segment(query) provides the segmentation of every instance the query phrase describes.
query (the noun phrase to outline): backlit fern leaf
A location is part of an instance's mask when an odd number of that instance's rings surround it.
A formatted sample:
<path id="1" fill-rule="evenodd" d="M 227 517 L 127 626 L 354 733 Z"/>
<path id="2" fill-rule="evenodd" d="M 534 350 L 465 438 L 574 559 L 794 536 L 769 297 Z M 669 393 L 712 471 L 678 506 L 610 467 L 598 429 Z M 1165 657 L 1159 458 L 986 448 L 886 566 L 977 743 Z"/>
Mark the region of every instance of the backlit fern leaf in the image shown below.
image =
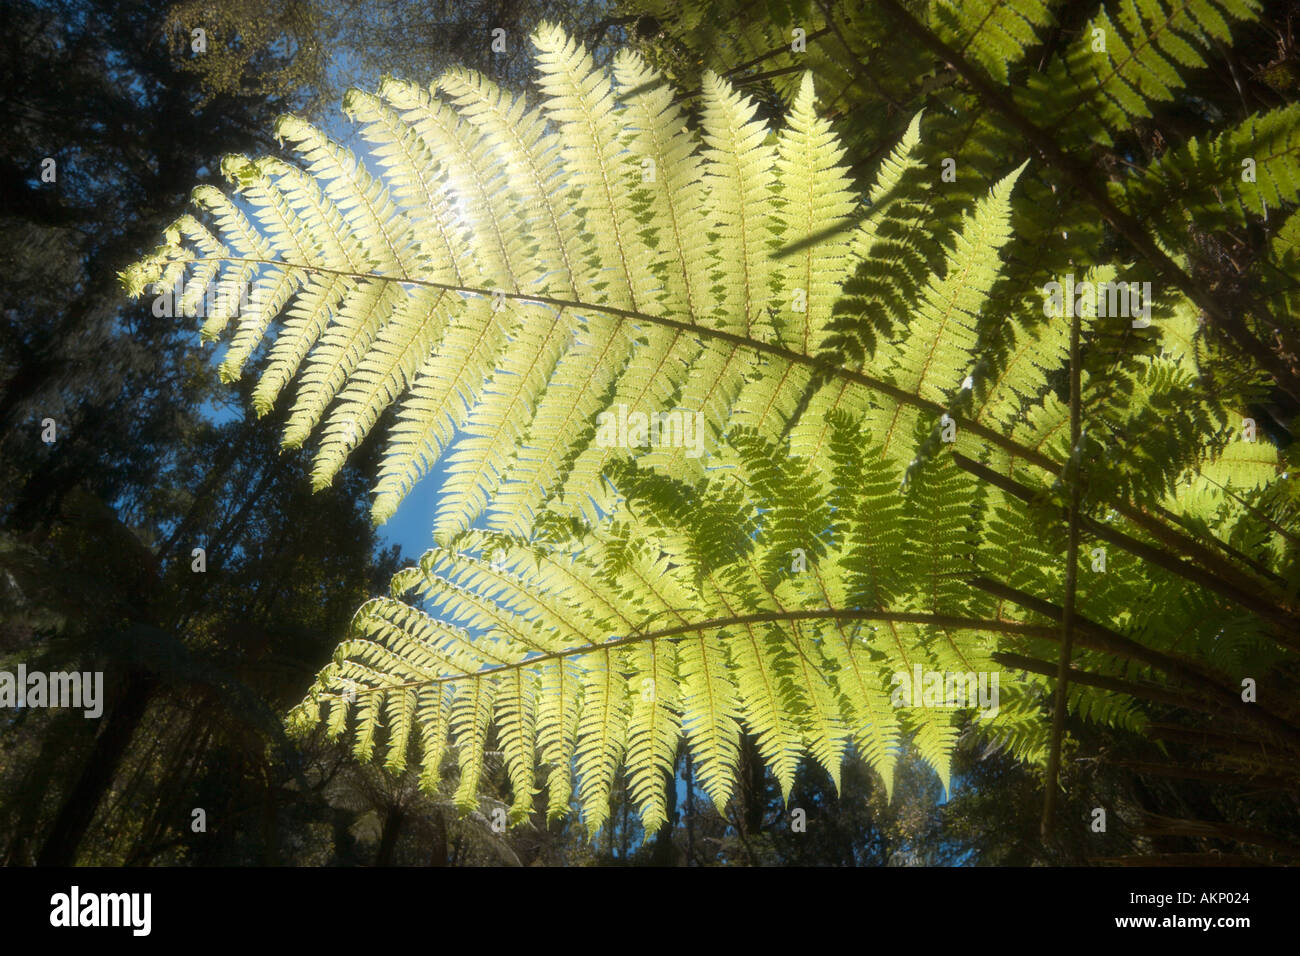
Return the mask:
<path id="1" fill-rule="evenodd" d="M 1133 119 L 1152 116 L 1152 105 L 1169 100 L 1185 85 L 1185 74 L 1205 64 L 1204 50 L 1213 42 L 1230 40 L 1230 19 L 1254 18 L 1259 5 L 1251 0 L 1125 0 L 1101 7 L 1080 32 L 1073 45 L 1042 74 L 1033 74 L 1024 95 L 1027 102 L 1041 108 L 1044 125 L 1057 129 L 1067 143 L 1097 133 L 1126 131 Z M 1061 96 L 1063 88 L 1073 90 L 1072 96 Z"/>
<path id="2" fill-rule="evenodd" d="M 1267 218 L 1300 198 L 1300 105 L 1295 104 L 1253 116 L 1204 144 L 1195 138 L 1165 153 L 1139 176 L 1113 185 L 1112 192 L 1123 199 L 1137 216 L 1154 217 L 1166 241 L 1173 243 L 1185 242 L 1184 231 L 1189 227 L 1207 231 L 1240 227 L 1255 217 Z M 1177 194 L 1181 201 L 1175 206 L 1166 202 L 1169 194 Z"/>
<path id="3" fill-rule="evenodd" d="M 942 0 L 931 5 L 931 16 L 938 33 L 997 78 L 1005 81 L 1009 68 L 1022 58 L 1027 50 L 1036 45 L 1039 31 L 1051 22 L 1054 2 L 1038 0 Z"/>
<path id="4" fill-rule="evenodd" d="M 536 36 L 544 101 L 539 112 L 466 71 L 452 71 L 429 92 L 389 79 L 376 95 L 349 93 L 347 108 L 372 146 L 378 172 L 301 120 L 287 116 L 278 130 L 303 156 L 302 169 L 274 160 L 228 160 L 224 167 L 253 211 L 242 218 L 204 191 L 226 245 L 188 218 L 162 250 L 126 273 L 134 289 L 188 261 L 196 285 L 254 274 L 262 301 L 241 323 L 226 368 L 232 375 L 255 346 L 276 305 L 289 301 L 253 401 L 265 413 L 294 378 L 300 383 L 285 436 L 290 445 L 320 434 L 312 481 L 326 486 L 390 404 L 398 406 L 372 510 L 385 519 L 434 460 L 451 452 L 437 524 L 445 539 L 469 527 L 485 510 L 491 527 L 523 535 L 549 494 L 589 520 L 613 503 L 602 473 L 629 453 L 683 478 L 701 475 L 699 458 L 596 442 L 595 420 L 606 410 L 649 414 L 671 402 L 703 415 L 707 434 L 719 435 L 725 420 L 748 421 L 773 438 L 790 425 L 828 334 L 834 297 L 862 244 L 856 232 L 834 233 L 855 207 L 830 127 L 815 114 L 812 81 L 803 79 L 788 126 L 773 143 L 753 104 L 716 76 L 704 77 L 700 137 L 685 126 L 660 80 L 630 53 L 619 57 L 613 83 L 579 46 L 553 27 Z M 923 307 L 938 322 L 977 305 L 985 266 L 997 246 L 983 205 L 962 243 L 989 240 L 978 263 L 953 260 Z M 835 407 L 860 412 L 866 399 L 840 385 L 814 400 L 814 421 Z M 826 433 L 797 431 L 798 448 L 815 454 Z M 755 374 L 755 352 L 766 349 L 771 373 Z M 792 352 L 796 361 L 772 357 L 772 346 Z"/>
<path id="5" fill-rule="evenodd" d="M 1007 141 L 962 91 L 938 94 L 933 147 L 914 118 L 860 210 L 830 122 L 817 111 L 813 79 L 792 72 L 781 88 L 794 105 L 776 130 L 754 102 L 714 72 L 701 75 L 694 118 L 637 55 L 621 53 L 610 76 L 558 28 L 537 34 L 543 101 L 536 110 L 477 75 L 452 70 L 429 91 L 394 81 L 347 98 L 377 171 L 296 119 L 280 126 L 304 162 L 227 160 L 240 199 L 197 193 L 216 230 L 188 217 L 166 232 L 164 248 L 126 273 L 131 288 L 184 278 L 187 305 L 215 282 L 223 301 L 206 334 L 228 325 L 232 289 L 252 277 L 255 307 L 238 324 L 225 374 L 234 375 L 281 318 L 254 401 L 264 412 L 294 383 L 288 442 L 322 434 L 313 480 L 327 484 L 387 408 L 396 407 L 373 514 L 383 520 L 438 457 L 448 456 L 436 546 L 356 615 L 353 631 L 291 718 L 295 730 L 353 731 L 356 756 L 368 760 L 386 731 L 389 767 L 403 769 L 413 721 L 421 739 L 421 784 L 436 787 L 448 747 L 457 751 L 457 806 L 471 810 L 492 749 L 503 753 L 514 823 L 527 818 L 543 778 L 549 817 L 565 814 L 575 793 L 590 833 L 603 826 L 621 769 L 648 832 L 664 824 L 682 737 L 703 787 L 720 810 L 732 799 L 746 733 L 788 796 L 800 761 L 811 756 L 834 781 L 852 751 L 891 785 L 900 751 L 911 747 L 949 786 L 953 749 L 964 732 L 1039 760 L 1047 743 L 1037 714 L 1051 682 L 1037 675 L 1017 684 L 1006 710 L 973 717 L 974 703 L 899 702 L 900 675 L 989 672 L 1008 647 L 1041 671 L 1061 633 L 1048 608 L 989 595 L 979 584 L 1060 595 L 1060 477 L 1072 452 L 1062 387 L 1067 325 L 1038 314 L 1038 271 L 1069 260 L 1072 241 L 1046 243 L 1003 269 L 1001 250 L 1015 228 L 1050 224 L 1068 208 L 1050 180 L 1034 180 L 1029 211 L 1012 207 Z M 1274 578 L 1290 552 L 1252 509 L 1279 497 L 1276 454 L 1231 448 L 1212 398 L 1193 399 L 1201 348 L 1189 302 L 1167 293 L 1158 355 L 1143 354 L 1108 376 L 1096 356 L 1113 329 L 1086 316 L 1079 327 L 1093 363 L 1081 377 L 1091 429 L 1076 457 L 1088 482 L 1087 515 L 1144 534 L 1101 510 L 1135 501 L 1251 553 Z M 1227 34 L 1217 9 L 1249 15 L 1249 4 L 1162 4 L 1149 0 L 1097 15 L 1117 39 L 1090 80 L 1077 45 L 1050 69 L 1078 113 L 1105 111 L 1113 128 L 1172 94 L 1200 54 L 1188 44 Z M 1080 611 L 1167 652 L 1202 653 L 1233 631 L 1232 661 L 1276 663 L 1250 619 L 1166 569 L 1126 557 L 1077 589 Z M 988 2 L 931 22 L 994 74 L 1035 42 L 1049 8 Z M 678 447 L 599 438 L 601 413 L 652 414 L 675 404 L 702 415 L 712 454 L 702 461 Z M 1069 698 L 1075 714 L 1137 730 L 1140 713 L 1079 683 Z M 934 158 L 960 141 L 961 184 L 938 191 Z M 1075 661 L 1107 678 L 1133 678 L 1131 664 L 1088 650 Z M 1285 161 L 1242 204 L 1289 196 Z M 943 409 L 955 412 L 956 442 L 935 437 Z M 1085 273 L 1097 281 L 1122 274 L 1109 264 Z M 1068 140 L 1083 119 L 1058 115 Z"/>

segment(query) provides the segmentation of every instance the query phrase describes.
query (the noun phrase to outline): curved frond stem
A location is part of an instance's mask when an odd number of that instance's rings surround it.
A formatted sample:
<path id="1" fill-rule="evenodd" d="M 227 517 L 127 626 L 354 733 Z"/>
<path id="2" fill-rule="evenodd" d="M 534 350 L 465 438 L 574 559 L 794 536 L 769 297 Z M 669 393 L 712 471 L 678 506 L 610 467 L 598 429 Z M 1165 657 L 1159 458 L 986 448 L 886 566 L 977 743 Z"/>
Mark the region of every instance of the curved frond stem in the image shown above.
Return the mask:
<path id="1" fill-rule="evenodd" d="M 1273 632 L 1274 637 L 1281 645 L 1300 651 L 1300 640 L 1294 636 L 1300 614 L 1271 603 L 1212 573 L 1095 520 L 1080 516 L 1079 522 L 1082 530 L 1095 537 L 1119 547 L 1174 574 L 1214 591 L 1277 625 L 1279 629 Z M 961 468 L 1022 501 L 1032 502 L 1036 496 L 1034 491 L 954 451 L 953 460 Z"/>
<path id="2" fill-rule="evenodd" d="M 1061 479 L 1069 483 L 1068 534 L 1062 624 L 1062 636 L 1058 667 L 1049 754 L 1045 780 L 1045 797 L 1040 833 L 1046 842 L 1049 838 L 1054 820 L 1057 787 L 1071 667 L 1077 592 L 1078 557 L 1080 537 L 1081 476 L 1070 466 L 1078 463 L 1081 453 L 1081 390 L 1080 319 L 1076 311 L 1071 320 L 1069 352 L 1071 463 L 1067 465 Z"/>
<path id="3" fill-rule="evenodd" d="M 838 377 L 881 393 L 897 401 L 940 416 L 951 413 L 942 404 L 922 398 L 904 389 L 856 370 L 837 365 L 823 358 L 798 352 L 777 344 L 719 329 L 630 309 L 599 303 L 584 302 L 537 293 L 512 292 L 503 290 L 445 283 L 425 279 L 332 269 L 324 266 L 291 264 L 290 268 L 356 279 L 383 280 L 463 294 L 541 304 L 577 312 L 598 312 L 620 319 L 644 322 L 713 339 Z M 1037 451 L 1012 440 L 995 430 L 972 420 L 952 414 L 961 427 L 1022 460 L 1054 473 L 1059 472 L 1061 465 Z M 242 257 L 195 257 L 184 261 L 191 262 L 251 263 L 284 267 L 283 262 Z"/>
<path id="4" fill-rule="evenodd" d="M 1191 687 L 1223 700 L 1233 714 L 1266 730 L 1273 736 L 1285 740 L 1293 747 L 1300 748 L 1300 728 L 1260 703 L 1244 703 L 1240 697 L 1240 688 L 1225 677 L 1210 672 L 1197 663 L 1143 645 L 1122 634 L 1077 614 L 1073 624 L 1075 639 L 1081 646 L 1109 654 L 1119 655 L 1155 668 Z M 986 577 L 976 577 L 969 580 L 971 585 L 993 596 L 1060 622 L 1064 613 L 1061 607 L 1043 599 Z M 1061 640 L 1062 633 L 1059 624 L 1042 635 L 1051 640 Z"/>
<path id="5" fill-rule="evenodd" d="M 791 623 L 808 620 L 871 621 L 918 624 L 960 630 L 983 630 L 1036 638 L 1050 637 L 1060 632 L 1057 627 L 1019 622 L 937 614 L 844 609 L 815 609 L 811 610 L 766 612 L 709 619 L 655 631 L 636 633 L 604 642 L 584 645 L 541 654 L 518 661 L 487 667 L 472 674 L 445 675 L 429 680 L 388 684 L 381 688 L 357 688 L 357 695 L 400 688 L 444 684 L 505 673 L 551 661 L 598 653 L 651 641 L 682 638 L 708 631 L 770 623 Z M 339 695 L 322 695 L 323 700 Z"/>

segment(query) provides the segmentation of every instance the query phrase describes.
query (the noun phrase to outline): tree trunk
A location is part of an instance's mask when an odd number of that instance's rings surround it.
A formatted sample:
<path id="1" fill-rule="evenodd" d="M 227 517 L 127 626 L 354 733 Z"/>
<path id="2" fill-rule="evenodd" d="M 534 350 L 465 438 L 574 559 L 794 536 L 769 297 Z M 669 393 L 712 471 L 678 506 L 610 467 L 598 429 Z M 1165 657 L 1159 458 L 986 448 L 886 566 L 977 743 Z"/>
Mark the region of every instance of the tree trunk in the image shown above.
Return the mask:
<path id="1" fill-rule="evenodd" d="M 31 835 L 37 830 L 40 814 L 60 757 L 71 744 L 72 732 L 78 729 L 73 722 L 85 720 L 79 714 L 60 713 L 53 721 L 43 737 L 39 753 L 24 777 L 13 804 L 6 808 L 11 815 L 16 808 L 18 817 L 6 855 L 4 866 L 31 865 L 28 848 Z"/>
<path id="2" fill-rule="evenodd" d="M 435 808 L 432 814 L 433 836 L 433 843 L 430 856 L 430 866 L 445 867 L 449 865 L 448 856 L 448 837 L 445 819 L 441 808 Z"/>
<path id="3" fill-rule="evenodd" d="M 111 786 L 119 765 L 151 701 L 157 685 L 153 678 L 136 671 L 129 677 L 122 697 L 107 718 L 105 726 L 93 744 L 91 752 L 76 783 L 65 797 L 37 858 L 38 866 L 70 866 L 75 864 L 78 849 L 104 796 Z"/>
<path id="4" fill-rule="evenodd" d="M 398 807 L 391 807 L 385 818 L 381 834 L 380 844 L 374 866 L 391 866 L 396 846 L 405 818 L 404 812 Z"/>
<path id="5" fill-rule="evenodd" d="M 758 750 L 757 739 L 746 733 L 742 738 L 741 757 L 741 770 L 742 774 L 741 789 L 743 802 L 742 819 L 747 837 L 755 837 L 761 832 L 765 808 L 766 786 L 766 772 L 762 757 Z"/>

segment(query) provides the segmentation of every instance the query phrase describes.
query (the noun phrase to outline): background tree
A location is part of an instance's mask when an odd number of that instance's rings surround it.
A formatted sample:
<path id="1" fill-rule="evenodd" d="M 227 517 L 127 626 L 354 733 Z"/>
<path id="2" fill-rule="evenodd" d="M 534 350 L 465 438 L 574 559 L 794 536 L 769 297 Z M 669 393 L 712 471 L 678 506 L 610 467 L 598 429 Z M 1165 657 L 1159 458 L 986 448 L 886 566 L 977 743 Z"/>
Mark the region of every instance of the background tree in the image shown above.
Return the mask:
<path id="1" fill-rule="evenodd" d="M 481 71 L 508 88 L 522 88 L 532 80 L 528 37 L 543 20 L 559 21 L 583 32 L 589 43 L 609 54 L 639 17 L 620 13 L 610 0 L 441 0 L 430 4 L 407 0 L 295 0 L 289 4 L 265 0 L 224 0 L 220 3 L 190 0 L 170 6 L 166 23 L 182 68 L 197 78 L 209 95 L 260 93 L 295 99 L 302 114 L 326 120 L 349 87 L 374 88 L 385 75 L 427 85 L 454 63 Z M 192 54 L 191 32 L 202 25 L 213 39 L 207 55 Z"/>

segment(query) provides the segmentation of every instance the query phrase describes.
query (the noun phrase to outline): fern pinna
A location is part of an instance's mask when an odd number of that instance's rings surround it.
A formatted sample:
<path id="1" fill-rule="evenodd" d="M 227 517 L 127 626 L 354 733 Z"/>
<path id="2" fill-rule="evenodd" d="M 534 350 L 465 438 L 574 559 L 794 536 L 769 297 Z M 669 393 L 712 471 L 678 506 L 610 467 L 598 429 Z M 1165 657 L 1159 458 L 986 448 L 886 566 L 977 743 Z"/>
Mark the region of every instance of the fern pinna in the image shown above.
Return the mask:
<path id="1" fill-rule="evenodd" d="M 1050 380 L 1063 364 L 1063 325 L 1016 314 L 989 297 L 1003 277 L 1001 250 L 1012 237 L 1012 190 L 1025 167 L 1010 164 L 954 218 L 930 222 L 943 204 L 917 115 L 879 168 L 865 205 L 853 192 L 836 138 L 805 75 L 777 132 L 756 117 L 755 105 L 714 74 L 703 75 L 692 115 L 637 54 L 621 53 L 608 77 L 557 27 L 538 31 L 540 110 L 471 73 L 452 70 L 428 91 L 393 81 L 347 99 L 377 170 L 296 117 L 278 127 L 303 161 L 227 159 L 237 196 L 195 191 L 216 231 L 187 216 L 125 278 L 132 291 L 181 283 L 187 302 L 219 288 L 203 334 L 213 340 L 238 318 L 222 370 L 234 378 L 278 321 L 253 400 L 264 412 L 295 382 L 285 442 L 298 445 L 320 430 L 315 479 L 325 485 L 390 404 L 398 410 L 376 490 L 374 517 L 383 521 L 439 455 L 449 456 L 433 551 L 394 579 L 392 596 L 371 601 L 291 722 L 302 731 L 323 720 L 335 736 L 352 725 L 358 758 L 383 750 L 393 771 L 406 768 L 411 739 L 419 738 L 424 782 L 435 787 L 450 746 L 459 765 L 458 803 L 472 806 L 488 750 L 502 753 L 520 820 L 544 780 L 552 814 L 566 811 L 575 785 L 587 825 L 599 828 L 621 764 L 649 831 L 665 822 L 665 792 L 680 737 L 692 748 L 700 780 L 719 807 L 729 799 L 743 730 L 786 789 L 804 753 L 833 775 L 851 750 L 886 779 L 906 740 L 947 780 L 950 752 L 961 733 L 1002 741 L 1030 761 L 1044 757 L 1044 657 L 1061 632 L 1044 597 L 1060 594 L 1051 519 L 1067 466 L 1090 482 L 1089 509 L 1114 509 L 1117 548 L 1141 555 L 1153 530 L 1146 507 L 1224 538 L 1264 535 L 1252 502 L 1275 494 L 1276 454 L 1231 450 L 1225 408 L 1187 401 L 1166 455 L 1142 456 L 1124 436 L 1142 433 L 1142 415 L 1186 401 L 1198 372 L 1193 314 L 1186 299 L 1168 299 L 1157 352 L 1084 380 L 1089 417 L 1117 439 L 1070 448 L 1064 404 Z M 1232 679 L 1197 655 L 1242 613 L 1202 591 L 1181 564 L 1113 561 L 1114 572 L 1080 594 L 1081 667 L 1069 703 L 1081 715 L 1141 728 L 1140 700 L 1173 676 L 1221 698 Z M 995 707 L 897 706 L 898 674 L 995 672 L 1015 665 Z M 703 420 L 709 454 L 597 439 L 603 413 L 629 418 L 686 409 Z M 1278 649 L 1265 636 L 1241 644 L 1242 662 L 1272 668 Z M 1279 578 L 1291 556 L 1281 539 L 1268 539 L 1267 573 Z M 1145 609 L 1182 616 L 1182 633 L 1155 628 Z M 1088 315 L 1083 334 L 1104 345 L 1114 326 Z M 1276 624 L 1294 616 L 1283 598 L 1267 597 Z M 238 290 L 252 283 L 252 306 L 235 316 Z M 1164 603 L 1132 608 L 1154 586 Z"/>
<path id="2" fill-rule="evenodd" d="M 827 126 L 813 114 L 810 79 L 790 126 L 772 141 L 753 104 L 714 78 L 706 91 L 698 130 L 687 124 L 671 93 L 632 53 L 618 58 L 611 79 L 594 70 L 586 52 L 555 28 L 537 35 L 544 102 L 538 111 L 477 75 L 452 71 L 428 91 L 389 81 L 376 96 L 353 91 L 346 102 L 384 173 L 376 178 L 359 159 L 298 118 L 285 117 L 278 131 L 303 154 L 302 169 L 274 159 L 227 158 L 224 169 L 238 187 L 238 203 L 211 188 L 195 193 L 218 227 L 216 236 L 190 216 L 177 223 L 166 246 L 129 272 L 134 289 L 188 279 L 186 297 L 216 281 L 223 292 L 203 331 L 214 340 L 230 321 L 235 291 L 252 282 L 252 305 L 241 314 L 222 370 L 236 376 L 278 315 L 284 316 L 253 399 L 265 411 L 298 374 L 285 442 L 298 445 L 321 429 L 314 479 L 325 485 L 391 402 L 399 407 L 373 506 L 377 521 L 389 517 L 412 485 L 444 451 L 451 461 L 438 527 L 447 534 L 466 529 L 485 511 L 490 528 L 521 534 L 546 495 L 564 495 L 589 515 L 610 499 L 599 474 L 614 453 L 592 443 L 597 413 L 621 405 L 636 415 L 675 405 L 703 412 L 715 433 L 732 413 L 771 417 L 767 392 L 748 386 L 753 342 L 810 364 L 857 240 L 847 236 L 777 262 L 770 255 L 783 236 L 801 236 L 841 223 L 853 206 Z M 791 382 L 809 377 L 804 367 L 785 372 Z"/>

